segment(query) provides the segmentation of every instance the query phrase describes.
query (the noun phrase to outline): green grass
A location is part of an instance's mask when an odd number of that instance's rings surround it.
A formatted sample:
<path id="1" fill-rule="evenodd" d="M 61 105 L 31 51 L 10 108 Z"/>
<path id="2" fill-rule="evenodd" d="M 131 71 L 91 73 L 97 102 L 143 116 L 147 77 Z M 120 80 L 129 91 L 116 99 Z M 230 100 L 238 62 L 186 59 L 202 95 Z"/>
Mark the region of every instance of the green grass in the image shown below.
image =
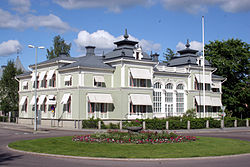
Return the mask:
<path id="1" fill-rule="evenodd" d="M 122 158 L 170 158 L 193 157 L 216 156 L 225 155 L 229 155 L 246 153 L 250 153 L 250 142 L 238 140 L 230 139 L 217 138 L 205 137 L 200 137 L 199 136 L 200 140 L 193 142 L 182 143 L 166 144 L 142 144 L 138 145 L 132 144 L 105 144 L 76 142 L 72 142 L 72 137 L 57 137 L 53 138 L 47 138 L 30 140 L 26 140 L 14 142 L 9 144 L 10 148 L 32 152 L 66 155 L 76 156 L 93 157 L 99 157 Z"/>

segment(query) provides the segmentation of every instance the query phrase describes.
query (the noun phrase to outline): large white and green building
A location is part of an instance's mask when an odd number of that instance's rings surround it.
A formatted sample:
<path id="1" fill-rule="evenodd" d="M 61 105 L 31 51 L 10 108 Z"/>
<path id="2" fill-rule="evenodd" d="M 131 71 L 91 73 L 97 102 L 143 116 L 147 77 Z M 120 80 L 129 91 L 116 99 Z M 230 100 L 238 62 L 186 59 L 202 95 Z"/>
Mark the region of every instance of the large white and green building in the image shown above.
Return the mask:
<path id="1" fill-rule="evenodd" d="M 216 69 L 210 66 L 209 62 L 205 61 L 205 80 L 203 79 L 202 70 L 202 59 L 197 50 L 190 49 L 189 42 L 186 46 L 186 49 L 178 51 L 179 55 L 176 56 L 167 63 L 162 63 L 158 61 L 158 54 L 153 54 L 149 55 L 143 51 L 141 47 L 138 47 L 138 42 L 129 40 L 126 33 L 123 40 L 113 43 L 117 46 L 114 50 L 101 56 L 97 56 L 94 51 L 95 46 L 86 46 L 86 56 L 78 57 L 67 57 L 63 55 L 53 59 L 38 63 L 37 68 L 37 75 L 35 77 L 35 65 L 29 65 L 33 71 L 18 76 L 19 81 L 19 123 L 28 124 L 33 124 L 35 101 L 34 90 L 35 84 L 35 78 L 37 77 L 37 99 L 38 114 L 41 119 L 41 124 L 46 125 L 70 127 L 78 127 L 80 121 L 94 117 L 109 121 L 124 120 L 129 120 L 139 118 L 152 118 L 156 117 L 161 118 L 175 116 L 181 116 L 189 109 L 195 108 L 198 117 L 204 117 L 203 106 L 205 104 L 206 117 L 218 117 L 219 108 L 222 106 L 221 99 L 222 92 L 221 87 L 224 78 L 212 74 Z M 203 82 L 205 82 L 205 102 L 203 99 Z"/>

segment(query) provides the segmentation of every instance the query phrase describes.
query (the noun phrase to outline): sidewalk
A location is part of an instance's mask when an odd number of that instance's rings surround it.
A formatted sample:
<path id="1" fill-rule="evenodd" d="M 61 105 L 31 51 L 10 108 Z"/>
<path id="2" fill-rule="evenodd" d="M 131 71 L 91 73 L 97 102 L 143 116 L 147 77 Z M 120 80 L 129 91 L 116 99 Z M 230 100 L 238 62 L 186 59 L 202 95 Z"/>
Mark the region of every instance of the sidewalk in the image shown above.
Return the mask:
<path id="1" fill-rule="evenodd" d="M 230 128 L 226 128 L 220 129 L 222 128 L 206 129 L 192 129 L 188 130 L 184 129 L 178 130 L 166 130 L 169 131 L 173 131 L 177 133 L 186 133 L 184 134 L 193 133 L 215 133 L 234 132 L 250 132 L 250 127 L 234 127 Z M 106 129 L 99 130 L 97 129 L 72 129 L 60 127 L 55 127 L 43 126 L 39 125 L 38 127 L 38 131 L 35 133 L 45 133 L 52 130 L 72 131 L 81 132 L 100 132 L 105 132 L 108 130 Z M 9 129 L 20 131 L 29 132 L 34 132 L 34 125 L 27 125 L 12 123 L 0 122 L 0 128 Z M 154 131 L 160 132 L 163 130 L 151 130 Z M 123 130 L 121 131 L 125 131 L 127 130 Z M 164 131 L 166 131 L 165 129 Z"/>

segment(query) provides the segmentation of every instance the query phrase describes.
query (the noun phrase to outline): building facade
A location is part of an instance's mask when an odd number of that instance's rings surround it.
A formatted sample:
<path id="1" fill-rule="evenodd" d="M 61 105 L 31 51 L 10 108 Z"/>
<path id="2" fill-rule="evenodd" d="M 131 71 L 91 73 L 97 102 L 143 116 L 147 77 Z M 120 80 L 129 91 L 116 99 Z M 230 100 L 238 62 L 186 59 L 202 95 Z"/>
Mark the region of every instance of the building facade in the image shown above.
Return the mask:
<path id="1" fill-rule="evenodd" d="M 36 77 L 37 77 L 37 101 L 38 117 L 42 125 L 60 126 L 69 127 L 80 127 L 81 120 L 93 118 L 98 118 L 109 121 L 153 118 L 156 117 L 160 118 L 174 116 L 182 116 L 189 109 L 195 108 L 198 117 L 204 117 L 203 105 L 206 104 L 206 117 L 218 117 L 218 112 L 221 105 L 221 84 L 224 78 L 212 74 L 216 69 L 211 67 L 209 62 L 205 61 L 206 69 L 205 81 L 206 99 L 204 103 L 202 99 L 202 85 L 203 81 L 202 72 L 202 60 L 197 51 L 189 48 L 188 42 L 185 50 L 178 51 L 179 55 L 170 60 L 168 63 L 162 63 L 158 61 L 158 54 L 153 54 L 149 55 L 143 51 L 141 47 L 138 47 L 138 42 L 129 40 L 126 32 L 123 40 L 113 43 L 117 46 L 114 50 L 101 56 L 94 55 L 95 46 L 86 46 L 86 56 L 78 57 L 67 57 L 63 55 L 37 64 L 37 76 L 35 74 L 35 65 L 30 65 L 31 71 L 18 76 L 19 81 L 19 123 L 28 124 L 32 124 L 34 116 L 35 104 L 34 90 Z"/>

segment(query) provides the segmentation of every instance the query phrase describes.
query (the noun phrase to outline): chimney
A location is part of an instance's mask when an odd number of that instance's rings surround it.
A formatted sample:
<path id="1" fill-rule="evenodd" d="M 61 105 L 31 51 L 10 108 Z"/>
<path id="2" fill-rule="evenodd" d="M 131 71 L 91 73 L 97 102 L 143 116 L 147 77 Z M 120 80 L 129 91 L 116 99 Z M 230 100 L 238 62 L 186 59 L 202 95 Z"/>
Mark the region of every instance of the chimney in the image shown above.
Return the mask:
<path id="1" fill-rule="evenodd" d="M 159 54 L 155 53 L 153 54 L 151 54 L 152 59 L 154 62 L 158 62 L 158 60 Z"/>
<path id="2" fill-rule="evenodd" d="M 86 48 L 86 56 L 94 56 L 95 55 L 94 50 L 95 50 L 95 46 L 88 46 L 84 47 Z"/>

